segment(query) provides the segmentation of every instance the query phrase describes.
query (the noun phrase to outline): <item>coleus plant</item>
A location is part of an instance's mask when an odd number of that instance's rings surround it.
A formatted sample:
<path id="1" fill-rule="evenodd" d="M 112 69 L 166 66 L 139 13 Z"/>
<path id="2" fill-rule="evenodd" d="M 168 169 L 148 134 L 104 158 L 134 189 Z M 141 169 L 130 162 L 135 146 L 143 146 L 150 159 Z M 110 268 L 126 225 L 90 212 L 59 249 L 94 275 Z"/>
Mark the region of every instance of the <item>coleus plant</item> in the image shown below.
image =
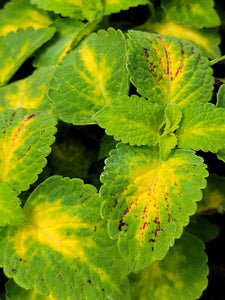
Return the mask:
<path id="1" fill-rule="evenodd" d="M 199 150 L 216 154 L 220 160 L 224 160 L 225 146 L 225 87 L 221 85 L 218 92 L 216 105 L 210 102 L 213 97 L 214 81 L 212 66 L 220 60 L 219 36 L 215 29 L 221 24 L 212 0 L 204 1 L 161 1 L 161 5 L 145 0 L 68 1 L 12 0 L 7 2 L 0 12 L 0 221 L 0 265 L 3 271 L 1 281 L 6 284 L 2 297 L 12 300 L 27 299 L 150 299 L 175 299 L 188 300 L 199 298 L 207 285 L 208 265 L 203 243 L 215 237 L 217 233 L 216 228 L 199 215 L 209 210 L 217 209 L 223 212 L 224 179 L 210 176 L 208 188 L 206 180 L 208 173 L 202 157 L 195 153 Z M 150 12 L 149 19 L 140 27 L 120 25 L 112 21 L 114 15 L 121 16 L 120 11 L 139 6 Z M 56 127 L 65 134 L 66 140 L 55 139 Z M 32 63 L 32 74 L 26 74 L 26 62 Z M 97 161 L 105 160 L 104 170 L 97 167 Z M 97 146 L 87 145 L 84 140 L 93 141 Z M 91 166 L 95 166 L 95 174 L 90 173 Z M 71 137 L 67 134 L 71 131 L 75 132 Z M 24 75 L 19 79 L 19 71 Z"/>

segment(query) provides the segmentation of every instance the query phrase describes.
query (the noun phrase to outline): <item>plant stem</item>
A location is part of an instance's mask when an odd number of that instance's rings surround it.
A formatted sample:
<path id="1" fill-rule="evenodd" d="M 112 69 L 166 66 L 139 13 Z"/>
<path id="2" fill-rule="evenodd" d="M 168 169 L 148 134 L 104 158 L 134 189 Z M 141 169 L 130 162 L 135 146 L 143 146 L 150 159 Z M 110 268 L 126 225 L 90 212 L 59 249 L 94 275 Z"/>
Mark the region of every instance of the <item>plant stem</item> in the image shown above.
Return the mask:
<path id="1" fill-rule="evenodd" d="M 225 60 L 225 55 L 222 56 L 217 58 L 210 61 L 210 66 L 212 66 L 217 63 L 222 61 Z"/>

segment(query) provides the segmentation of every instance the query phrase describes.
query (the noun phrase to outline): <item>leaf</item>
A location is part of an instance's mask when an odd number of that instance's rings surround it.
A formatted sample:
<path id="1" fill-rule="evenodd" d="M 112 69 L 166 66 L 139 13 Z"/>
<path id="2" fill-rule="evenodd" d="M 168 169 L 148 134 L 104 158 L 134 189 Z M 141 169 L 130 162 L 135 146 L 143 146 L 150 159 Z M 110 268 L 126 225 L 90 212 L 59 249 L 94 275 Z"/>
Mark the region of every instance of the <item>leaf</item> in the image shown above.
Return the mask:
<path id="1" fill-rule="evenodd" d="M 29 27 L 33 27 L 36 31 L 40 28 L 46 28 L 53 22 L 49 16 L 45 11 L 37 9 L 37 7 L 30 4 L 28 0 L 14 0 L 7 3 L 4 8 L 0 12 L 0 29 L 1 35 L 5 35 L 12 31 L 16 31 L 20 28 L 26 29 Z"/>
<path id="2" fill-rule="evenodd" d="M 222 84 L 219 88 L 218 92 L 217 93 L 217 100 L 216 107 L 225 108 L 225 84 Z"/>
<path id="3" fill-rule="evenodd" d="M 93 186 L 83 184 L 82 180 L 65 178 L 54 176 L 49 178 L 36 189 L 29 197 L 24 207 L 24 211 L 31 224 L 17 229 L 10 227 L 0 233 L 0 264 L 4 269 L 5 274 L 10 278 L 14 278 L 15 282 L 23 288 L 28 289 L 34 288 L 45 296 L 49 294 L 58 299 L 97 299 L 101 300 L 110 299 L 130 299 L 128 279 L 124 276 L 128 273 L 128 269 L 120 257 L 114 244 L 107 236 L 106 225 L 101 219 L 99 212 L 100 206 L 100 198 Z"/>
<path id="4" fill-rule="evenodd" d="M 32 110 L 25 111 L 27 110 L 20 108 L 16 110 L 10 109 L 3 112 L 0 116 L 0 171 L 1 169 L 0 178 L 0 182 L 8 183 L 17 193 L 17 194 L 28 189 L 30 184 L 34 183 L 37 179 L 37 175 L 41 173 L 43 168 L 46 164 L 46 160 L 45 157 L 49 154 L 51 150 L 49 146 L 54 142 L 54 138 L 56 121 L 54 117 L 50 115 Z"/>
<path id="5" fill-rule="evenodd" d="M 121 11 L 122 10 L 126 10 L 131 7 L 135 7 L 135 6 L 148 4 L 148 0 L 105 0 L 104 3 L 104 15 L 109 15 L 113 13 L 117 13 Z"/>
<path id="6" fill-rule="evenodd" d="M 182 24 L 187 26 L 200 28 L 207 27 L 216 27 L 221 25 L 221 21 L 219 16 L 214 8 L 213 9 L 214 4 L 214 0 L 201 0 L 197 1 L 193 0 L 186 1 L 180 0 L 162 0 L 162 8 L 164 9 L 165 13 L 169 15 L 173 20 L 179 24 Z"/>
<path id="7" fill-rule="evenodd" d="M 209 28 L 197 29 L 193 27 L 189 27 L 178 24 L 174 22 L 168 16 L 164 16 L 155 22 L 150 19 L 143 25 L 136 29 L 140 30 L 157 33 L 161 35 L 169 35 L 174 36 L 178 38 L 185 39 L 189 41 L 199 48 L 199 49 L 204 56 L 214 59 L 222 55 L 221 54 L 219 46 L 221 39 L 217 29 L 213 28 Z"/>
<path id="8" fill-rule="evenodd" d="M 36 4 L 37 6 L 46 10 L 54 11 L 55 13 L 60 14 L 65 17 L 70 17 L 78 19 L 83 20 L 87 19 L 88 21 L 92 21 L 99 16 L 102 12 L 103 7 L 102 6 L 102 1 L 100 0 L 73 0 L 75 1 L 67 0 L 31 0 L 31 4 Z"/>
<path id="9" fill-rule="evenodd" d="M 208 273 L 207 256 L 204 251 L 204 245 L 201 240 L 191 234 L 185 233 L 175 244 L 170 250 L 164 260 L 160 262 L 156 262 L 152 265 L 138 274 L 131 274 L 130 278 L 131 280 L 131 284 L 132 300 L 173 300 L 175 299 L 190 300 L 199 298 L 206 287 L 208 282 L 207 277 Z"/>
<path id="10" fill-rule="evenodd" d="M 203 241 L 206 243 L 211 241 L 218 237 L 219 233 L 219 228 L 215 224 L 208 222 L 210 221 L 206 218 L 201 216 L 194 217 L 196 216 L 194 216 L 190 223 L 185 229 L 185 231 L 194 235 L 198 237 Z"/>
<path id="11" fill-rule="evenodd" d="M 183 148 L 190 148 L 195 150 L 210 151 L 216 153 L 220 149 L 224 148 L 225 134 L 225 126 L 224 122 L 225 116 L 225 109 L 221 108 L 216 108 L 212 103 L 205 103 L 197 102 L 195 103 L 191 103 L 183 108 L 183 117 L 179 128 L 176 133 L 177 138 L 178 142 L 178 147 Z"/>
<path id="12" fill-rule="evenodd" d="M 179 124 L 182 118 L 182 112 L 180 108 L 177 104 L 168 104 L 165 110 L 166 124 L 164 131 L 165 134 L 172 133 L 179 128 Z"/>
<path id="13" fill-rule="evenodd" d="M 149 145 L 149 146 L 158 144 L 159 140 L 159 131 L 164 122 L 164 117 L 163 108 L 157 104 L 146 100 L 145 98 L 140 98 L 134 94 L 132 97 L 124 96 L 120 98 L 120 100 L 112 102 L 111 105 L 104 108 L 95 114 L 93 118 L 97 121 L 98 125 L 106 129 L 106 134 L 114 136 L 115 140 L 121 140 L 125 143 L 129 143 L 132 145 Z"/>
<path id="14" fill-rule="evenodd" d="M 209 65 L 209 61 L 205 57 L 201 56 L 200 51 L 192 46 L 188 41 L 183 40 L 170 36 L 162 36 L 144 32 L 136 31 L 130 31 L 128 43 L 129 44 L 128 59 L 128 65 L 132 82 L 142 96 L 149 98 L 150 100 L 166 107 L 169 103 L 177 103 L 182 109 L 187 103 L 199 101 L 206 102 L 211 99 L 214 80 L 212 76 L 212 70 Z"/>
<path id="15" fill-rule="evenodd" d="M 175 135 L 176 134 L 171 133 L 169 134 L 164 134 L 160 136 L 159 141 L 159 146 L 160 158 L 164 160 L 167 160 L 170 154 L 171 154 L 171 150 L 175 148 L 177 144 L 177 139 Z"/>
<path id="16" fill-rule="evenodd" d="M 19 198 L 17 196 L 16 192 L 11 189 L 8 184 L 4 183 L 0 183 L 0 226 L 6 226 L 4 225 L 10 224 L 14 226 L 19 226 L 23 225 L 27 223 L 27 221 L 21 207 L 20 206 L 21 202 Z"/>
<path id="17" fill-rule="evenodd" d="M 26 30 L 20 29 L 16 32 L 11 32 L 5 36 L 0 36 L 0 86 L 6 84 L 13 75 L 19 68 L 27 58 L 28 58 L 40 47 L 52 37 L 55 32 L 55 28 L 43 28 L 36 30 L 31 27 Z"/>
<path id="18" fill-rule="evenodd" d="M 53 25 L 57 30 L 55 36 L 35 54 L 35 58 L 33 64 L 35 67 L 48 66 L 54 65 L 61 61 L 66 54 L 70 49 L 70 47 L 73 41 L 84 29 L 84 23 L 80 22 L 73 19 L 58 19 Z"/>
<path id="19" fill-rule="evenodd" d="M 225 179 L 223 176 L 219 176 L 214 174 L 210 174 L 210 175 L 207 179 L 207 185 L 205 189 L 203 191 L 203 197 L 202 201 L 198 204 L 198 211 L 196 212 L 201 213 L 214 212 L 215 210 L 221 213 L 225 212 Z"/>
<path id="20" fill-rule="evenodd" d="M 126 55 L 125 40 L 123 34 L 111 28 L 107 31 L 101 30 L 88 36 L 81 44 L 67 55 L 56 71 L 54 80 L 51 82 L 52 90 L 48 93 L 55 105 L 59 118 L 65 122 L 77 125 L 93 124 L 94 120 L 92 118 L 93 114 L 112 102 L 113 100 L 118 98 L 122 95 L 128 94 L 129 85 L 128 80 L 128 75 L 126 69 Z"/>
<path id="21" fill-rule="evenodd" d="M 50 295 L 46 296 L 39 293 L 34 289 L 28 290 L 23 289 L 17 285 L 15 283 L 13 280 L 8 280 L 8 282 L 6 284 L 6 294 L 7 300 L 48 300 L 57 300 L 57 299 Z"/>
<path id="22" fill-rule="evenodd" d="M 110 150 L 114 149 L 116 147 L 117 141 L 114 140 L 113 137 L 106 135 L 104 135 L 101 140 L 99 149 L 98 160 L 100 160 L 107 157 L 109 154 Z"/>
<path id="23" fill-rule="evenodd" d="M 33 74 L 29 76 L 24 79 L 16 81 L 12 83 L 2 87 L 0 87 L 0 111 L 6 108 L 12 108 L 17 109 L 15 108 L 23 107 L 27 109 L 35 108 L 41 111 L 52 113 L 53 111 L 52 103 L 49 99 L 47 95 L 50 87 L 49 83 L 53 76 L 54 71 L 54 67 L 45 67 L 39 68 L 33 72 Z"/>
<path id="24" fill-rule="evenodd" d="M 200 189 L 205 187 L 206 182 L 203 178 L 207 176 L 207 172 L 201 158 L 196 156 L 192 150 L 173 150 L 167 161 L 160 160 L 158 151 L 153 148 L 145 147 L 133 147 L 120 143 L 115 150 L 111 151 L 111 156 L 106 161 L 106 166 L 101 178 L 103 185 L 100 190 L 100 194 L 103 200 L 101 211 L 102 216 L 108 220 L 108 231 L 111 238 L 118 239 L 118 247 L 122 256 L 128 263 L 132 271 L 136 272 L 148 266 L 156 260 L 161 260 L 165 255 L 175 239 L 181 236 L 183 226 L 187 225 L 189 221 L 189 216 L 193 214 L 196 210 L 196 206 L 195 202 L 201 200 L 201 193 Z"/>

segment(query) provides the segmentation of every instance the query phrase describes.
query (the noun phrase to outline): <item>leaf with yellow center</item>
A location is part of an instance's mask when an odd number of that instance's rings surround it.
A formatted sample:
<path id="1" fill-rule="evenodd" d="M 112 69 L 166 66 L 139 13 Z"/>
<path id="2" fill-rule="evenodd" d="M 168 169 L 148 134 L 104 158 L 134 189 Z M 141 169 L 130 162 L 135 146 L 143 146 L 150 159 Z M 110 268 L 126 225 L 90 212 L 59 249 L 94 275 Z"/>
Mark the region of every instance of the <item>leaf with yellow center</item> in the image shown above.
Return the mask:
<path id="1" fill-rule="evenodd" d="M 1 35 L 5 35 L 11 31 L 16 31 L 20 28 L 27 29 L 28 27 L 32 27 L 36 30 L 40 28 L 47 28 L 52 22 L 50 16 L 44 11 L 39 9 L 35 6 L 31 5 L 28 0 L 14 0 L 7 3 L 4 8 L 0 12 L 0 31 Z"/>
<path id="2" fill-rule="evenodd" d="M 195 213 L 197 207 L 195 202 L 201 200 L 201 189 L 205 187 L 206 183 L 205 179 L 207 172 L 201 158 L 196 156 L 193 151 L 187 150 L 172 150 L 170 155 L 167 161 L 161 160 L 159 156 L 159 152 L 153 148 L 141 147 L 132 147 L 128 145 L 119 144 L 117 150 L 113 150 L 110 157 L 106 161 L 106 166 L 101 178 L 103 185 L 100 190 L 100 194 L 104 201 L 101 210 L 102 216 L 108 219 L 108 231 L 111 238 L 118 240 L 118 247 L 121 254 L 128 263 L 131 269 L 136 272 L 148 266 L 155 261 L 163 258 L 174 241 L 175 238 L 179 238 L 183 229 L 189 222 L 189 216 Z"/>
<path id="3" fill-rule="evenodd" d="M 78 125 L 83 124 L 91 124 L 96 122 L 92 118 L 93 114 L 109 104 L 114 100 L 119 98 L 120 96 L 128 94 L 129 85 L 128 82 L 128 76 L 126 68 L 126 53 L 125 40 L 123 34 L 111 28 L 107 31 L 101 30 L 88 36 L 80 45 L 68 54 L 57 69 L 54 78 L 51 83 L 52 88 L 49 92 L 50 97 L 54 103 L 56 108 L 56 112 L 63 121 Z"/>
<path id="4" fill-rule="evenodd" d="M 36 30 L 30 27 L 26 30 L 20 29 L 15 32 L 11 32 L 4 36 L 0 36 L 0 86 L 5 85 L 27 58 L 28 58 L 40 47 L 46 42 L 51 39 L 55 32 L 55 28 L 43 28 Z"/>
<path id="5" fill-rule="evenodd" d="M 55 124 L 56 126 L 56 119 L 51 115 L 32 110 L 27 110 L 20 108 L 16 110 L 10 109 L 3 111 L 0 117 L 0 171 L 0 182 L 8 183 L 17 193 L 17 194 L 28 189 L 30 184 L 34 183 L 37 179 L 37 175 L 41 173 L 43 168 L 46 165 L 46 161 L 45 157 L 51 152 L 50 146 L 55 140 L 54 135 L 56 131 Z"/>
<path id="6" fill-rule="evenodd" d="M 164 9 L 165 13 L 169 15 L 173 20 L 179 24 L 182 24 L 187 26 L 200 28 L 207 27 L 215 27 L 221 25 L 221 21 L 219 16 L 214 8 L 213 9 L 214 4 L 214 0 L 197 0 L 199 1 L 191 0 L 188 1 L 184 0 L 162 0 L 162 8 Z"/>
<path id="7" fill-rule="evenodd" d="M 27 109 L 38 109 L 38 110 L 50 113 L 53 111 L 52 104 L 47 95 L 50 87 L 49 83 L 53 76 L 54 72 L 54 67 L 53 66 L 49 67 L 45 67 L 39 68 L 33 72 L 33 74 L 24 79 L 16 81 L 10 84 L 0 87 L 0 112 L 7 108 L 12 108 L 16 109 L 20 107 Z"/>
<path id="8" fill-rule="evenodd" d="M 54 176 L 49 178 L 35 189 L 28 199 L 24 207 L 24 212 L 30 223 L 17 229 L 9 226 L 0 233 L 0 265 L 8 277 L 12 277 L 19 286 L 26 289 L 34 288 L 40 293 L 44 295 L 50 294 L 57 299 L 68 299 L 72 300 L 83 299 L 97 299 L 101 300 L 110 299 L 130 299 L 129 286 L 127 278 L 128 268 L 121 259 L 114 243 L 107 235 L 106 224 L 100 217 L 100 204 L 101 200 L 94 187 L 90 185 L 84 185 L 81 179 L 71 179 Z"/>
<path id="9" fill-rule="evenodd" d="M 188 41 L 179 39 L 171 36 L 163 36 L 145 32 L 135 31 L 130 31 L 128 43 L 129 44 L 128 59 L 128 65 L 132 83 L 134 84 L 140 94 L 145 97 L 149 98 L 150 101 L 155 102 L 165 107 L 171 103 L 176 103 L 182 107 L 191 102 L 201 101 L 204 102 L 211 100 L 214 80 L 212 76 L 212 70 L 206 57 L 202 56 L 199 49 L 193 47 Z"/>
<path id="10" fill-rule="evenodd" d="M 180 239 L 176 241 L 175 245 L 171 248 L 166 257 L 161 262 L 156 262 L 152 265 L 138 274 L 131 274 L 130 277 L 131 284 L 132 300 L 172 300 L 176 299 L 189 300 L 199 299 L 199 298 L 206 287 L 208 282 L 207 277 L 208 273 L 207 256 L 204 251 L 204 245 L 202 241 L 193 235 L 185 232 Z"/>

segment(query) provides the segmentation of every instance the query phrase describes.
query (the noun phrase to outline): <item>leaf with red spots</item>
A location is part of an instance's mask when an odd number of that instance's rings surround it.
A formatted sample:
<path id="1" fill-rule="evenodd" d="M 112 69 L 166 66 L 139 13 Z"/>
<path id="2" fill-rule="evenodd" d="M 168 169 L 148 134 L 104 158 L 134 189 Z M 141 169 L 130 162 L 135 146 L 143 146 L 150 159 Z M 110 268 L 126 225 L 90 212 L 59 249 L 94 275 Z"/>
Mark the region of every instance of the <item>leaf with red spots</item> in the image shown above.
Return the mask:
<path id="1" fill-rule="evenodd" d="M 166 106 L 171 103 L 176 103 L 181 107 L 191 102 L 199 101 L 206 102 L 211 99 L 214 81 L 212 75 L 212 70 L 206 57 L 202 56 L 200 51 L 187 41 L 175 37 L 158 35 L 150 33 L 137 31 L 130 31 L 128 42 L 129 47 L 128 56 L 128 64 L 131 80 L 141 95 L 148 98 L 153 102 Z"/>
<path id="2" fill-rule="evenodd" d="M 50 146 L 55 140 L 54 135 L 56 131 L 55 124 L 56 126 L 56 120 L 51 114 L 43 113 L 33 110 L 26 110 L 22 108 L 18 108 L 17 110 L 12 109 L 4 110 L 0 116 L 0 183 L 6 183 L 19 194 L 20 192 L 28 189 L 30 184 L 34 183 L 37 179 L 37 175 L 41 173 L 47 162 L 45 157 L 47 157 L 51 150 Z"/>
<path id="3" fill-rule="evenodd" d="M 132 147 L 128 145 L 119 144 L 116 150 L 111 151 L 111 155 L 106 161 L 106 166 L 101 178 L 103 185 L 100 190 L 100 194 L 103 200 L 101 211 L 103 217 L 108 219 L 108 232 L 111 238 L 118 239 L 118 247 L 121 254 L 128 263 L 131 269 L 136 272 L 148 266 L 156 260 L 160 260 L 164 257 L 175 238 L 179 238 L 182 233 L 183 227 L 189 223 L 189 216 L 194 214 L 197 208 L 195 202 L 201 200 L 201 189 L 205 187 L 206 183 L 205 178 L 208 174 L 205 168 L 202 158 L 195 155 L 194 151 L 188 150 L 172 150 L 172 151 L 167 161 L 161 160 L 158 151 L 153 148 L 145 147 Z"/>

